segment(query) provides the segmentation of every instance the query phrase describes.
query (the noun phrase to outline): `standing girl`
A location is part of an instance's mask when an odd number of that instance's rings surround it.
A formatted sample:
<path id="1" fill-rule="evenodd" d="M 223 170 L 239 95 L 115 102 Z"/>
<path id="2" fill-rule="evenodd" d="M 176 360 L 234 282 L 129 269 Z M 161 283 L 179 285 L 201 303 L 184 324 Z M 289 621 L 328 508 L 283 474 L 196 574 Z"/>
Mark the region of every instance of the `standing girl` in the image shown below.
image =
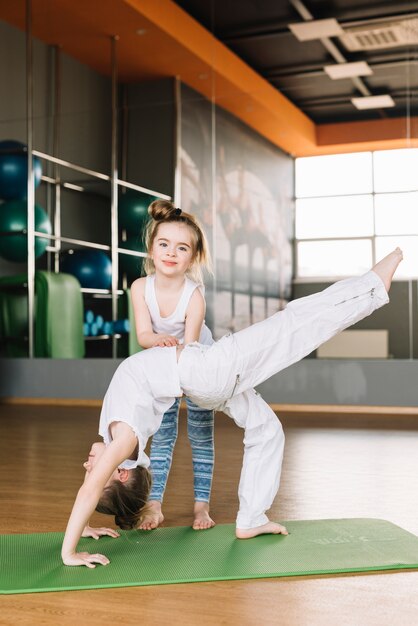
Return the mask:
<path id="1" fill-rule="evenodd" d="M 144 265 L 147 276 L 134 281 L 131 290 L 138 342 L 144 348 L 184 345 L 197 341 L 208 346 L 213 343 L 211 332 L 204 323 L 205 303 L 201 268 L 205 267 L 210 270 L 210 256 L 205 236 L 195 217 L 178 209 L 170 201 L 156 200 L 149 207 L 150 220 L 146 234 L 146 245 L 148 256 Z M 214 423 L 214 411 L 200 408 L 187 398 L 186 402 L 188 411 L 187 425 L 192 454 L 195 499 L 193 528 L 197 530 L 210 528 L 215 525 L 209 514 L 209 503 L 213 473 L 214 455 L 213 429 Z M 175 402 L 165 414 L 159 430 L 153 436 L 150 455 L 153 483 L 147 507 L 143 513 L 139 527 L 144 530 L 154 529 L 163 521 L 162 502 L 172 461 L 173 450 L 177 438 L 180 397 Z"/>

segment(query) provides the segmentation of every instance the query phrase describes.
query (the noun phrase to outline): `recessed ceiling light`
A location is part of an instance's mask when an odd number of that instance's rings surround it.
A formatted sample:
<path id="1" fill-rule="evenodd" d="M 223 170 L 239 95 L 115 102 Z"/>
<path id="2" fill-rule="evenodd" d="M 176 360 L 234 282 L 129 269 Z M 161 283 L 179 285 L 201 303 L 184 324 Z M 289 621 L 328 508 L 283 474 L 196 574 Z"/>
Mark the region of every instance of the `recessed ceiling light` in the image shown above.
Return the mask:
<path id="1" fill-rule="evenodd" d="M 335 19 L 312 20 L 300 23 L 290 24 L 288 26 L 296 38 L 300 41 L 305 41 L 330 37 L 340 36 L 344 35 L 344 31 Z"/>
<path id="2" fill-rule="evenodd" d="M 199 79 L 202 80 L 207 80 L 209 77 L 210 76 L 206 73 L 200 73 L 198 76 Z"/>
<path id="3" fill-rule="evenodd" d="M 360 62 L 344 63 L 324 66 L 325 71 L 331 79 L 335 80 L 355 77 L 371 75 L 373 72 L 367 62 L 362 61 Z"/>
<path id="4" fill-rule="evenodd" d="M 395 102 L 390 95 L 377 95 L 379 96 L 361 97 L 357 97 L 351 99 L 352 104 L 359 110 L 371 109 L 380 108 L 386 108 L 395 106 Z"/>
<path id="5" fill-rule="evenodd" d="M 136 30 L 136 34 L 140 36 L 142 36 L 146 34 L 147 32 L 147 30 L 143 28 L 140 28 Z"/>

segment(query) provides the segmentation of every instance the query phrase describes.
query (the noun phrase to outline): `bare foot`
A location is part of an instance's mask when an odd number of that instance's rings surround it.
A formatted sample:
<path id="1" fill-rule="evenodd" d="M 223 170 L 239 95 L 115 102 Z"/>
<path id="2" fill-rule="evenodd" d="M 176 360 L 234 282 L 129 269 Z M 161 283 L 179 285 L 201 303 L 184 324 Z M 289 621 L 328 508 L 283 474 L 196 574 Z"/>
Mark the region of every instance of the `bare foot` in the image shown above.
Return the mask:
<path id="1" fill-rule="evenodd" d="M 143 509 L 138 528 L 142 530 L 152 530 L 156 528 L 164 521 L 164 517 L 162 513 L 161 506 L 161 502 L 157 501 L 149 501 Z"/>
<path id="2" fill-rule="evenodd" d="M 287 535 L 288 533 L 287 529 L 283 526 L 279 524 L 270 521 L 265 524 L 261 526 L 249 529 L 236 529 L 236 537 L 239 539 L 249 539 L 257 536 L 263 534 L 278 534 Z"/>
<path id="3" fill-rule="evenodd" d="M 209 514 L 209 503 L 198 501 L 200 502 L 195 502 L 194 509 L 194 513 L 193 530 L 202 530 L 211 528 L 216 524 L 211 518 Z"/>
<path id="4" fill-rule="evenodd" d="M 375 265 L 372 269 L 382 280 L 384 284 L 387 292 L 389 291 L 392 279 L 393 276 L 399 264 L 403 258 L 403 254 L 401 249 L 398 246 L 395 250 L 385 257 Z"/>

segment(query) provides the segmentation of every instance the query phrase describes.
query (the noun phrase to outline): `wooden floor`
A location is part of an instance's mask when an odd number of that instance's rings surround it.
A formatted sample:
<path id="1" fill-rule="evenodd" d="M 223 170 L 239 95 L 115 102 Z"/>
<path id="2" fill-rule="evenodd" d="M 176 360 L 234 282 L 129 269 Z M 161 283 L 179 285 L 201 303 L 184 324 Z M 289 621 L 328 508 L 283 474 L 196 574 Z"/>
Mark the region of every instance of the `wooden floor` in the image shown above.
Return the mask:
<path id="1" fill-rule="evenodd" d="M 418 624 L 418 571 L 367 575 L 333 576 L 203 583 L 134 588 L 0 596 L 0 624 L 5 625 L 99 625 L 116 623 L 127 624 L 185 626 L 205 625 L 356 626 L 413 626 Z M 355 517 L 373 517 L 387 519 L 418 535 L 418 418 L 345 416 L 336 422 L 330 417 L 289 417 L 284 420 L 287 442 L 281 488 L 270 516 L 278 520 Z M 0 406 L 0 455 L 2 471 L 0 477 L 0 533 L 60 531 L 64 529 L 74 496 L 83 476 L 82 464 L 91 442 L 96 439 L 98 410 L 85 408 Z M 211 512 L 218 523 L 234 522 L 237 504 L 236 494 L 242 451 L 242 432 L 228 419 L 220 415 L 216 421 L 216 466 Z M 183 419 L 165 504 L 166 525 L 185 525 L 191 522 L 192 498 L 191 461 Z M 96 523 L 109 523 L 109 518 L 96 514 Z"/>

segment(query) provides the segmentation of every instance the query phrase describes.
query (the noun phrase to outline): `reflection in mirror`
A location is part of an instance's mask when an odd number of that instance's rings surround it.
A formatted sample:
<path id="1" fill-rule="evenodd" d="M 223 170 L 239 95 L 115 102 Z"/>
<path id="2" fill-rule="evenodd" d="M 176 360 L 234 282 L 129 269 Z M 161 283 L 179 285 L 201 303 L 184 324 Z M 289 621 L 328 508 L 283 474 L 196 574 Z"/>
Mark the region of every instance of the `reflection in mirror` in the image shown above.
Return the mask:
<path id="1" fill-rule="evenodd" d="M 209 239 L 214 265 L 214 276 L 206 275 L 207 320 L 215 337 L 243 327 L 283 308 L 291 297 L 302 295 L 337 277 L 362 272 L 396 242 L 404 247 L 406 259 L 399 271 L 397 289 L 407 289 L 402 311 L 389 308 L 388 316 L 406 318 L 406 333 L 415 333 L 416 242 L 418 227 L 415 217 L 417 149 L 377 150 L 373 148 L 333 155 L 334 137 L 324 154 L 294 158 L 299 153 L 313 151 L 312 135 L 319 140 L 328 115 L 335 111 L 335 121 L 356 120 L 353 104 L 336 93 L 346 88 L 345 83 L 331 80 L 322 67 L 327 55 L 318 40 L 301 46 L 287 26 L 295 11 L 287 6 L 260 5 L 256 16 L 253 2 L 242 2 L 240 16 L 246 23 L 246 32 L 238 33 L 237 15 L 221 2 L 200 3 L 186 0 L 172 7 L 199 43 L 192 48 L 179 36 L 178 21 L 164 27 L 154 5 L 142 12 L 118 3 L 118 33 L 112 33 L 112 15 L 99 15 L 93 26 L 88 10 L 48 4 L 47 20 L 41 2 L 17 0 L 13 16 L 5 9 L 0 23 L 1 45 L 13 62 L 1 62 L 2 83 L 8 85 L 8 95 L 0 104 L 0 140 L 21 141 L 20 148 L 0 145 L 0 158 L 25 158 L 27 87 L 33 81 L 31 141 L 35 158 L 34 230 L 25 218 L 27 182 L 23 173 L 23 196 L 3 189 L 0 277 L 4 280 L 29 273 L 22 285 L 31 284 L 31 271 L 70 275 L 80 282 L 83 324 L 92 299 L 107 301 L 107 309 L 96 313 L 111 322 L 130 318 L 129 291 L 132 281 L 141 274 L 144 255 L 143 233 L 149 202 L 156 197 L 173 198 L 178 206 L 197 215 Z M 323 100 L 299 97 L 307 74 L 293 74 L 288 67 L 264 72 L 258 66 L 260 59 L 273 63 L 276 50 L 266 44 L 270 37 L 293 54 L 295 64 L 306 49 L 319 53 L 320 67 L 310 79 L 332 91 L 333 108 Z M 138 348 L 133 341 L 127 347 L 117 335 L 84 328 L 87 338 L 76 353 L 91 356 L 126 356 Z M 102 259 L 103 277 L 89 282 L 68 267 L 90 251 Z M 32 6 L 32 64 L 26 68 L 25 10 Z M 413 340 L 409 337 L 407 349 L 390 346 L 388 355 L 411 359 Z M 27 229 L 36 239 L 36 259 L 27 258 Z M 30 318 L 25 318 L 23 296 L 19 318 L 29 325 L 22 335 L 23 346 L 31 334 Z M 16 220 L 22 214 L 17 233 L 7 234 L 10 211 Z M 363 119 L 378 121 L 379 113 L 368 111 Z M 263 23 L 274 27 L 266 38 Z M 340 142 L 349 144 L 348 129 Z M 130 327 L 129 342 L 136 332 Z M 76 43 L 69 31 L 78 33 Z M 107 339 L 91 339 L 105 334 Z"/>

